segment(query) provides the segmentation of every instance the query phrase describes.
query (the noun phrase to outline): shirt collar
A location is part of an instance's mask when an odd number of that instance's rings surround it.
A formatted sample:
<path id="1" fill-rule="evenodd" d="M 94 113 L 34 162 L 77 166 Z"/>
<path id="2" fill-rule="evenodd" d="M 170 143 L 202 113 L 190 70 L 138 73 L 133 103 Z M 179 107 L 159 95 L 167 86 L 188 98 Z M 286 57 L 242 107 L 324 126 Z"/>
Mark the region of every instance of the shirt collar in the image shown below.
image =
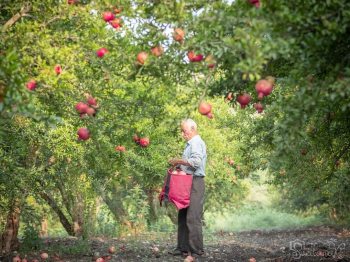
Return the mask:
<path id="1" fill-rule="evenodd" d="M 188 141 L 187 142 L 188 146 L 189 145 L 194 141 L 196 137 L 200 137 L 198 134 L 196 135 Z"/>

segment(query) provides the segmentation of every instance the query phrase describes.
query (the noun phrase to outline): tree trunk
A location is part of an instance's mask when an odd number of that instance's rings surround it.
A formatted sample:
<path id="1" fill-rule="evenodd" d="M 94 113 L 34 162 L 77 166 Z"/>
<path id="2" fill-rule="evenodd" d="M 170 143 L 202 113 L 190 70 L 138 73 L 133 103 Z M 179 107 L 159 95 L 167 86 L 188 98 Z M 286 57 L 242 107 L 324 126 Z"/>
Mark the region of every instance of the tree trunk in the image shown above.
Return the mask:
<path id="1" fill-rule="evenodd" d="M 1 214 L 0 217 L 0 255 L 2 251 L 2 242 L 3 244 L 2 237 L 2 222 L 3 218 Z"/>
<path id="2" fill-rule="evenodd" d="M 67 232 L 70 236 L 74 236 L 74 229 L 72 225 L 71 225 L 69 221 L 58 206 L 53 198 L 44 192 L 45 191 L 40 191 L 39 193 L 42 198 L 46 201 L 51 208 L 55 211 L 59 218 L 61 223 Z"/>
<path id="3" fill-rule="evenodd" d="M 4 253 L 8 254 L 19 249 L 20 245 L 18 238 L 18 234 L 20 215 L 19 216 L 20 211 L 18 207 L 15 211 L 11 211 L 7 216 L 5 229 L 3 234 L 2 235 L 2 245 L 0 249 L 0 251 L 4 252 Z"/>
<path id="4" fill-rule="evenodd" d="M 47 217 L 48 216 L 44 215 L 41 222 L 41 229 L 40 236 L 43 237 L 48 237 L 48 230 Z"/>
<path id="5" fill-rule="evenodd" d="M 74 226 L 74 236 L 78 237 L 82 237 L 84 234 L 84 208 L 83 197 L 81 193 L 76 193 L 76 195 L 74 197 L 74 210 L 71 210 Z"/>

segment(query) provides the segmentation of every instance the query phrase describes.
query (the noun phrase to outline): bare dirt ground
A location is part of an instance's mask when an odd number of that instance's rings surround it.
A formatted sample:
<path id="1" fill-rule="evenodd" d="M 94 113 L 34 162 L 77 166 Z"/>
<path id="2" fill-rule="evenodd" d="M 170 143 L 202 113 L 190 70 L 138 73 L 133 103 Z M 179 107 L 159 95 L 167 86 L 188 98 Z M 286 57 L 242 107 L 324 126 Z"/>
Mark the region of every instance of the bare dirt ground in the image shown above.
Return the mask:
<path id="1" fill-rule="evenodd" d="M 267 230 L 255 230 L 232 233 L 225 231 L 205 234 L 205 248 L 206 256 L 196 260 L 202 262 L 228 261 L 235 262 L 247 262 L 253 257 L 257 262 L 264 261 L 274 261 L 278 262 L 297 261 L 350 261 L 350 233 L 346 230 L 337 230 L 326 227 L 314 227 L 312 228 L 298 228 Z M 40 252 L 47 252 L 51 258 L 41 261 L 88 262 L 95 261 L 99 257 L 105 257 L 105 261 L 126 262 L 172 262 L 183 261 L 185 257 L 173 257 L 167 254 L 176 246 L 176 235 L 152 234 L 147 233 L 134 236 L 127 236 L 109 239 L 105 237 L 96 237 L 86 241 L 78 240 L 74 238 L 43 238 L 44 248 L 35 252 L 20 254 L 12 254 L 7 257 L 2 257 L 0 261 L 5 262 L 11 261 L 15 255 L 25 258 L 30 262 L 37 258 L 40 262 Z M 112 254 L 108 253 L 111 246 L 116 247 L 116 252 Z M 160 251 L 152 251 L 156 246 Z"/>

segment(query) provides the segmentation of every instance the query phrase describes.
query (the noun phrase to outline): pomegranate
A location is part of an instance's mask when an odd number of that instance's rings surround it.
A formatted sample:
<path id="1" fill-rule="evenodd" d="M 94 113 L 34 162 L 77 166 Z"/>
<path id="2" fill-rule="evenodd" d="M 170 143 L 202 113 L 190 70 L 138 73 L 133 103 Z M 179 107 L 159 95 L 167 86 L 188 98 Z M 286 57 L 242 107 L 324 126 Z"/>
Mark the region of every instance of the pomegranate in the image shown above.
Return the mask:
<path id="1" fill-rule="evenodd" d="M 80 2 L 78 0 L 68 0 L 68 3 L 69 5 L 74 4 L 76 5 Z"/>
<path id="2" fill-rule="evenodd" d="M 138 183 L 135 181 L 133 181 L 133 184 L 136 185 Z"/>
<path id="3" fill-rule="evenodd" d="M 113 252 L 114 254 L 116 250 L 115 247 L 110 247 L 109 249 L 109 253 L 113 254 Z"/>
<path id="4" fill-rule="evenodd" d="M 21 262 L 21 260 L 19 256 L 17 256 L 13 258 L 13 262 Z"/>
<path id="5" fill-rule="evenodd" d="M 262 99 L 263 97 L 268 95 L 271 94 L 272 90 L 272 84 L 268 81 L 264 79 L 262 79 L 257 82 L 255 86 L 256 91 L 258 94 L 258 99 Z"/>
<path id="6" fill-rule="evenodd" d="M 207 115 L 209 119 L 210 117 L 210 119 L 214 118 L 214 116 L 210 111 Z"/>
<path id="7" fill-rule="evenodd" d="M 202 115 L 206 115 L 211 112 L 212 107 L 209 103 L 205 102 L 203 102 L 199 105 L 198 109 L 199 111 Z"/>
<path id="8" fill-rule="evenodd" d="M 90 134 L 89 134 L 87 129 L 85 128 L 80 128 L 77 133 L 79 137 L 78 140 L 88 140 L 90 138 Z"/>
<path id="9" fill-rule="evenodd" d="M 256 259 L 255 258 L 251 258 L 250 257 L 249 262 L 256 262 Z"/>
<path id="10" fill-rule="evenodd" d="M 90 107 L 89 107 L 86 112 L 86 114 L 90 116 L 95 114 L 95 109 Z"/>
<path id="11" fill-rule="evenodd" d="M 174 170 L 170 173 L 173 175 L 177 175 L 178 173 L 178 171 L 176 170 Z"/>
<path id="12" fill-rule="evenodd" d="M 112 256 L 107 255 L 102 258 L 106 261 L 113 259 L 110 257 Z"/>
<path id="13" fill-rule="evenodd" d="M 119 14 L 122 9 L 120 7 L 118 8 L 119 7 L 114 7 L 114 10 L 113 11 L 117 14 Z"/>
<path id="14" fill-rule="evenodd" d="M 92 97 L 91 95 L 87 100 L 87 102 L 90 106 L 91 105 L 97 106 L 97 99 Z"/>
<path id="15" fill-rule="evenodd" d="M 301 154 L 304 155 L 308 154 L 307 153 L 307 151 L 303 150 Z"/>
<path id="16" fill-rule="evenodd" d="M 184 31 L 182 29 L 176 28 L 175 29 L 173 35 L 173 39 L 176 41 L 180 42 L 180 44 L 183 39 L 185 35 L 184 36 Z"/>
<path id="17" fill-rule="evenodd" d="M 113 28 L 120 29 L 122 27 L 121 20 L 120 18 L 116 18 L 110 21 L 109 22 Z"/>
<path id="18" fill-rule="evenodd" d="M 26 259 L 22 259 L 21 262 L 28 262 L 28 260 Z"/>
<path id="19" fill-rule="evenodd" d="M 28 83 L 26 85 L 27 89 L 30 90 L 34 90 L 36 86 L 36 81 L 34 79 L 30 79 Z"/>
<path id="20" fill-rule="evenodd" d="M 106 48 L 100 48 L 97 52 L 97 56 L 99 57 L 103 57 L 108 51 Z"/>
<path id="21" fill-rule="evenodd" d="M 207 67 L 211 69 L 212 68 L 214 67 L 216 63 L 214 62 L 216 62 L 216 58 L 212 55 L 208 55 L 205 59 L 205 63 Z"/>
<path id="22" fill-rule="evenodd" d="M 139 142 L 140 140 L 138 136 L 136 134 L 133 139 L 134 139 L 135 142 Z"/>
<path id="23" fill-rule="evenodd" d="M 121 145 L 120 150 L 123 154 L 124 153 L 126 149 L 124 148 L 126 147 L 122 146 Z"/>
<path id="24" fill-rule="evenodd" d="M 98 258 L 97 257 L 96 262 L 104 262 L 104 259 L 102 258 Z"/>
<path id="25" fill-rule="evenodd" d="M 161 46 L 157 46 L 155 47 L 151 50 L 151 54 L 155 55 L 157 57 L 161 56 L 164 51 L 164 48 Z"/>
<path id="26" fill-rule="evenodd" d="M 179 175 L 186 175 L 188 174 L 184 171 L 182 170 L 180 170 L 176 173 Z"/>
<path id="27" fill-rule="evenodd" d="M 259 102 L 255 104 L 254 107 L 258 112 L 259 113 L 261 113 L 264 108 L 264 105 L 261 103 Z"/>
<path id="28" fill-rule="evenodd" d="M 80 102 L 76 104 L 76 110 L 82 114 L 85 114 L 87 112 L 88 108 L 88 107 L 85 103 L 81 102 Z"/>
<path id="29" fill-rule="evenodd" d="M 232 161 L 231 159 L 229 162 L 230 165 L 233 165 L 234 163 L 233 159 Z"/>
<path id="30" fill-rule="evenodd" d="M 251 101 L 251 96 L 248 94 L 245 93 L 241 95 L 238 95 L 237 100 L 241 105 L 241 108 L 244 109 L 245 109 L 246 105 L 250 103 Z"/>
<path id="31" fill-rule="evenodd" d="M 141 138 L 139 141 L 141 146 L 145 147 L 149 145 L 149 138 L 145 137 L 147 138 Z"/>
<path id="32" fill-rule="evenodd" d="M 265 77 L 265 79 L 273 85 L 275 84 L 275 77 L 269 76 Z"/>
<path id="33" fill-rule="evenodd" d="M 191 62 L 198 62 L 202 60 L 203 60 L 204 56 L 201 54 L 197 54 L 195 57 L 194 52 L 190 51 L 188 53 L 188 57 Z"/>
<path id="34" fill-rule="evenodd" d="M 55 70 L 55 71 L 58 76 L 61 72 L 61 66 L 56 66 L 54 70 Z"/>
<path id="35" fill-rule="evenodd" d="M 246 0 L 249 2 L 253 4 L 254 4 L 255 7 L 259 7 L 260 5 L 259 1 L 261 0 Z"/>
<path id="36" fill-rule="evenodd" d="M 40 256 L 41 259 L 47 259 L 49 257 L 47 253 L 42 253 Z"/>
<path id="37" fill-rule="evenodd" d="M 104 12 L 102 16 L 105 21 L 108 22 L 114 19 L 114 15 L 113 12 L 107 11 L 105 12 Z"/>
<path id="38" fill-rule="evenodd" d="M 148 56 L 148 54 L 144 52 L 140 52 L 137 57 L 138 58 L 138 62 L 142 64 L 144 64 Z"/>
<path id="39" fill-rule="evenodd" d="M 120 150 L 120 146 L 118 146 L 115 148 L 117 152 L 118 151 Z"/>
<path id="40" fill-rule="evenodd" d="M 232 93 L 229 93 L 227 96 L 226 101 L 232 100 L 233 98 Z"/>
<path id="41" fill-rule="evenodd" d="M 159 251 L 158 247 L 154 247 L 153 249 L 152 247 L 152 251 L 157 252 Z"/>

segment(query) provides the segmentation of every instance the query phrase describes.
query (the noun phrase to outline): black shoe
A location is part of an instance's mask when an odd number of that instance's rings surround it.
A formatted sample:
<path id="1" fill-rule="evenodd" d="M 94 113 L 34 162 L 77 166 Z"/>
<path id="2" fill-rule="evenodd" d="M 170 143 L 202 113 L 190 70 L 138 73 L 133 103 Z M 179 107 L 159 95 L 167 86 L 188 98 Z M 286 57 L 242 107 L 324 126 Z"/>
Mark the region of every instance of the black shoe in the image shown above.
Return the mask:
<path id="1" fill-rule="evenodd" d="M 177 256 L 183 255 L 186 256 L 188 255 L 188 252 L 186 251 L 182 251 L 178 249 L 173 250 L 175 251 L 169 252 L 170 255 Z"/>

